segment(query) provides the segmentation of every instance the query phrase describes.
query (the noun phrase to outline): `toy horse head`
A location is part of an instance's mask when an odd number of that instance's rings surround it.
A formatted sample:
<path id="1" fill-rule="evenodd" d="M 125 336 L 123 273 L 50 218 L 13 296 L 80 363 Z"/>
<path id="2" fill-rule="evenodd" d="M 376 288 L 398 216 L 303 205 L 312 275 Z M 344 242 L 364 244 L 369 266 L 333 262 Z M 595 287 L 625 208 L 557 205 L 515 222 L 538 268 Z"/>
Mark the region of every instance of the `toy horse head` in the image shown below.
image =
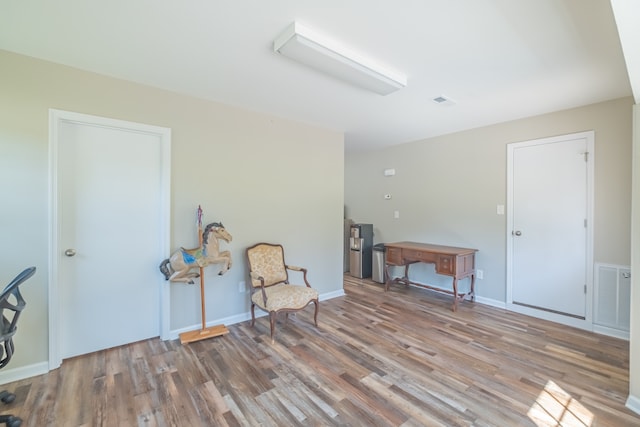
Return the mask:
<path id="1" fill-rule="evenodd" d="M 207 225 L 203 233 L 203 242 L 206 243 L 208 242 L 208 237 L 210 233 L 213 233 L 214 237 L 221 239 L 228 243 L 232 241 L 232 237 L 230 233 L 228 233 L 224 226 L 221 222 L 214 222 Z"/>

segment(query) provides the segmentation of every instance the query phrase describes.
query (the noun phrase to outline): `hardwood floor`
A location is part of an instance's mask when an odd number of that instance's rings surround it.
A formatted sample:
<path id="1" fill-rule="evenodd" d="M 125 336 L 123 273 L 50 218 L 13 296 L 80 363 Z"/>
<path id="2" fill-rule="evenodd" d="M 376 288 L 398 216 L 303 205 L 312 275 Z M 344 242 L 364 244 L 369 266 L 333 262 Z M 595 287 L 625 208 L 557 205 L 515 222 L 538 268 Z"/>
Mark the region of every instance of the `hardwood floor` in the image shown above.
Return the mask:
<path id="1" fill-rule="evenodd" d="M 229 326 L 230 334 L 181 346 L 179 341 L 148 340 L 64 361 L 62 367 L 47 374 L 3 386 L 17 394 L 16 402 L 2 407 L 4 413 L 12 413 L 24 419 L 23 426 L 342 426 L 640 426 L 640 417 L 624 407 L 628 390 L 628 342 L 587 332 L 469 302 L 460 303 L 457 313 L 450 312 L 450 297 L 420 289 L 395 286 L 386 294 L 379 284 L 345 276 L 345 296 L 321 302 L 318 330 L 312 324 L 313 307 L 290 317 L 288 324 L 278 323 L 275 345 L 270 342 L 268 317 L 259 318 L 254 329 L 247 322 Z"/>

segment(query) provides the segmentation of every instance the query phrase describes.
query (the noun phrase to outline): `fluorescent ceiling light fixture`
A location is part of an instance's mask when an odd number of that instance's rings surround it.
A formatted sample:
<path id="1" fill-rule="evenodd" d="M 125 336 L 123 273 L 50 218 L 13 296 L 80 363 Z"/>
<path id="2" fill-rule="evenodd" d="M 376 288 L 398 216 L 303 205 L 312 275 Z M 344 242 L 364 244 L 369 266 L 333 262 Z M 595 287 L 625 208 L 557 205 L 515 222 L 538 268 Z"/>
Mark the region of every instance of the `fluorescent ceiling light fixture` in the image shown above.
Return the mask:
<path id="1" fill-rule="evenodd" d="M 345 48 L 336 42 L 320 35 L 294 21 L 274 42 L 273 47 L 274 51 L 344 81 L 382 95 L 387 95 L 406 86 L 407 82 L 406 76 L 387 70 L 367 59 L 361 57 Z"/>

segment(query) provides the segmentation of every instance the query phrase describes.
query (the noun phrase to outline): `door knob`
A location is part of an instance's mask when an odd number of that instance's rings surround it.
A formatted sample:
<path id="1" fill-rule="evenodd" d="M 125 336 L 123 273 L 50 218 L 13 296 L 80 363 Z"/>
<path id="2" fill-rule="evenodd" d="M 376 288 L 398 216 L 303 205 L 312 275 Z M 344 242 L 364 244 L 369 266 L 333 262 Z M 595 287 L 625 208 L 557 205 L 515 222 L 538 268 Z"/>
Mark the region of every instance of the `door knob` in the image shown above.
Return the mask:
<path id="1" fill-rule="evenodd" d="M 518 231 L 512 231 L 512 235 L 516 236 L 520 236 L 522 235 L 521 231 L 517 230 Z"/>
<path id="2" fill-rule="evenodd" d="M 76 251 L 75 250 L 70 248 L 70 249 L 65 250 L 64 254 L 68 257 L 72 257 L 76 255 Z"/>

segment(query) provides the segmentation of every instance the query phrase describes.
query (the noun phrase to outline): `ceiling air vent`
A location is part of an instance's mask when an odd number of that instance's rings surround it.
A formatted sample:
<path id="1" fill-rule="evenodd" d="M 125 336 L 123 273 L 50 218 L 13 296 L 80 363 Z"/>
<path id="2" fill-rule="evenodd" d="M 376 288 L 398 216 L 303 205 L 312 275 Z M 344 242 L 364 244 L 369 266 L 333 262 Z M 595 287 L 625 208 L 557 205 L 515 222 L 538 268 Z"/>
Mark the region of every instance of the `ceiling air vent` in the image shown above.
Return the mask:
<path id="1" fill-rule="evenodd" d="M 450 98 L 449 98 L 443 95 L 441 95 L 434 98 L 433 99 L 434 102 L 440 105 L 449 106 L 454 105 L 457 103 Z"/>

